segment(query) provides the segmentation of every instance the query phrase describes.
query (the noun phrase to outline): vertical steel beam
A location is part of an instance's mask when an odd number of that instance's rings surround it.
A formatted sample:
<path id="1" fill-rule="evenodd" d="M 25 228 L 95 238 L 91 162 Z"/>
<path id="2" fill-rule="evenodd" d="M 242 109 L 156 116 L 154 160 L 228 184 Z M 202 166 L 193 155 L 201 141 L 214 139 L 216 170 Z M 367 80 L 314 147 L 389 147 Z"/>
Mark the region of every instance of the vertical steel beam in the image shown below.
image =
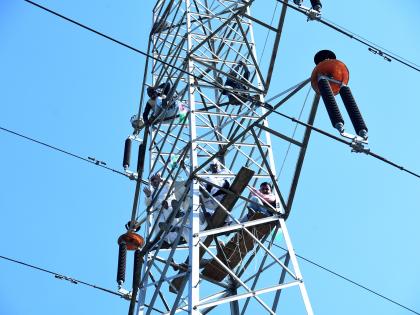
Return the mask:
<path id="1" fill-rule="evenodd" d="M 300 175 L 304 160 L 312 129 L 308 127 L 306 128 L 302 143 L 299 156 L 297 161 L 293 178 L 288 199 L 287 203 L 287 207 L 286 218 L 290 213 L 294 198 Z M 320 96 L 316 94 L 313 101 L 311 111 L 308 120 L 307 124 L 312 126 L 314 122 L 319 102 Z"/>
<path id="2" fill-rule="evenodd" d="M 192 210 L 190 213 L 190 223 L 191 229 L 189 235 L 189 267 L 190 269 L 188 287 L 188 312 L 192 315 L 199 315 L 200 313 L 197 307 L 200 300 L 200 292 L 199 288 L 200 274 L 199 268 L 200 262 L 200 254 L 199 239 L 198 235 L 200 230 L 200 220 L 199 216 L 200 212 L 199 189 L 199 182 L 196 180 L 192 180 L 190 191 L 192 202 Z M 194 172 L 198 165 L 197 152 L 197 143 L 192 142 L 197 138 L 195 108 L 195 80 L 193 76 L 188 76 L 189 106 L 191 114 L 189 118 L 190 136 L 191 145 L 190 150 L 190 173 Z M 188 72 L 193 74 L 194 68 L 194 61 L 190 58 L 191 53 L 194 49 L 192 40 L 191 29 L 191 4 L 190 0 L 185 0 L 186 21 L 187 33 L 187 47 L 189 52 L 187 61 L 188 65 Z"/>

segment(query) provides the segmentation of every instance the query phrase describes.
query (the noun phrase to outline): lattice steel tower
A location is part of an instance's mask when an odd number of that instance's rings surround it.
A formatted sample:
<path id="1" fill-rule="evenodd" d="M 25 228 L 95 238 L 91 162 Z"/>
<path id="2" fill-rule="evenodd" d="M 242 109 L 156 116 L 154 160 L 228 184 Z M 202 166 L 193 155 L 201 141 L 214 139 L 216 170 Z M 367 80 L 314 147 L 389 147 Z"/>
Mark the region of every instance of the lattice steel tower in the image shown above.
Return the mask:
<path id="1" fill-rule="evenodd" d="M 131 313 L 139 314 L 187 312 L 191 314 L 200 314 L 228 312 L 239 314 L 260 312 L 274 314 L 281 309 L 280 293 L 296 286 L 299 290 L 292 290 L 300 304 L 301 314 L 312 314 L 312 309 L 286 226 L 285 220 L 289 214 L 311 130 L 304 131 L 303 140 L 297 141 L 269 128 L 267 116 L 288 100 L 310 81 L 306 80 L 285 92 L 284 98 L 276 104 L 269 105 L 263 100 L 269 88 L 286 9 L 284 5 L 274 27 L 251 16 L 251 0 L 158 0 L 153 10 L 153 25 L 149 40 L 149 58 L 144 72 L 153 74 L 147 83 L 146 73 L 142 91 L 145 97 L 147 85 L 152 86 L 159 96 L 153 116 L 147 126 L 136 130 L 137 136 L 144 139 L 140 149 L 139 160 L 151 161 L 148 169 L 143 172 L 142 164 L 138 169 L 139 177 L 149 181 L 158 172 L 161 179 L 145 205 L 139 200 L 141 211 L 137 211 L 141 182 L 137 186 L 132 222 L 143 222 L 145 244 L 142 250 L 137 252 L 136 273 L 141 272 L 138 290 L 133 290 Z M 273 134 L 297 146 L 299 150 L 290 188 L 286 195 L 279 187 L 271 138 Z M 259 65 L 256 51 L 252 22 L 274 33 L 268 67 L 264 74 Z M 266 213 L 249 211 L 251 197 L 259 194 L 254 190 L 264 182 L 272 183 L 277 205 L 265 205 Z M 307 120 L 309 124 L 313 122 L 319 99 L 315 97 Z M 282 247 L 273 246 L 276 236 L 281 234 L 281 239 L 275 242 Z"/>

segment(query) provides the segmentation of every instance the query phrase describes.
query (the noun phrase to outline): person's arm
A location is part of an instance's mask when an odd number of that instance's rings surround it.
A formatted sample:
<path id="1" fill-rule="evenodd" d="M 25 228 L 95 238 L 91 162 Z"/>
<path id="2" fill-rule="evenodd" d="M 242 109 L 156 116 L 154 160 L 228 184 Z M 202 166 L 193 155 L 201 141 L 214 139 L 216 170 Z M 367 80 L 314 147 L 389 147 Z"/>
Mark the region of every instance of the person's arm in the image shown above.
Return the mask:
<path id="1" fill-rule="evenodd" d="M 248 81 L 250 76 L 250 72 L 246 64 L 244 63 L 242 63 L 243 67 L 243 70 L 244 72 L 242 76 L 244 79 Z"/>
<path id="2" fill-rule="evenodd" d="M 148 101 L 146 104 L 146 106 L 144 110 L 142 115 L 144 123 L 147 124 L 149 124 L 149 118 L 148 118 L 150 111 L 152 108 L 152 107 Z"/>
<path id="3" fill-rule="evenodd" d="M 236 78 L 239 70 L 241 66 L 241 63 L 237 64 L 233 69 L 230 69 L 232 70 L 228 73 L 232 76 Z"/>

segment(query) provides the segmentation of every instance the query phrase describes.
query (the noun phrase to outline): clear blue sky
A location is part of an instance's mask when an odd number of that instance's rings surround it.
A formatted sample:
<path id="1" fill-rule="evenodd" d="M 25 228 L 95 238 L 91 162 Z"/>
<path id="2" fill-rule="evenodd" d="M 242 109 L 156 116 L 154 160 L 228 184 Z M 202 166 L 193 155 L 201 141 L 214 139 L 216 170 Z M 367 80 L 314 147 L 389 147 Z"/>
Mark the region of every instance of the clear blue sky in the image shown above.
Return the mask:
<path id="1" fill-rule="evenodd" d="M 19 132 L 85 157 L 92 156 L 121 171 L 124 138 L 131 132 L 129 117 L 137 111 L 145 58 L 136 53 L 49 14 L 23 1 L 0 0 L 0 126 Z M 350 148 L 313 133 L 308 150 L 292 213 L 287 223 L 297 253 L 315 261 L 419 312 L 420 245 L 420 180 L 365 155 L 351 153 Z M 120 176 L 1 131 L 0 136 L 1 149 L 0 164 L 0 254 L 97 285 L 111 289 L 116 289 L 117 240 L 130 216 L 135 183 Z M 393 61 L 389 63 L 369 52 L 366 47 L 315 22 L 307 22 L 304 16 L 290 10 L 287 16 L 269 97 L 309 77 L 314 65 L 312 59 L 315 52 L 327 48 L 335 51 L 339 59 L 345 62 L 350 70 L 350 86 L 369 127 L 371 150 L 416 172 L 420 172 L 418 132 L 420 73 Z M 125 314 L 129 306 L 126 301 L 94 289 L 56 279 L 49 275 L 0 259 L 0 314 Z M 419 2 L 415 0 L 330 1 L 323 0 L 324 17 L 418 64 L 420 47 Z M 146 50 L 148 32 L 151 26 L 151 11 L 154 1 L 50 1 L 39 3 L 142 50 Z M 300 265 L 315 313 L 324 315 L 377 314 L 397 315 L 410 313 L 302 261 Z M 322 102 L 314 125 L 334 133 Z M 256 0 L 253 11 L 270 22 L 271 11 L 263 9 L 271 0 Z M 285 106 L 285 112 L 298 116 L 306 92 Z M 278 170 L 286 153 L 283 149 L 275 152 Z M 266 33 L 256 33 L 256 38 L 260 51 Z M 292 134 L 294 125 L 282 120 Z M 286 162 L 284 173 L 290 172 L 292 164 Z M 280 121 L 273 117 L 272 125 Z"/>

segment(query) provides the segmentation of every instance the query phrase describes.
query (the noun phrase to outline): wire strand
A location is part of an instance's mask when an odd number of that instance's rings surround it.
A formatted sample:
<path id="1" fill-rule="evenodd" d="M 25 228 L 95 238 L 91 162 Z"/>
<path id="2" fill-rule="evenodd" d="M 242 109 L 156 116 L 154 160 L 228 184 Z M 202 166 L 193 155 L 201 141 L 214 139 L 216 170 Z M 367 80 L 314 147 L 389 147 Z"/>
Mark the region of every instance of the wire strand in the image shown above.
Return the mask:
<path id="1" fill-rule="evenodd" d="M 33 269 L 54 275 L 56 279 L 64 280 L 68 281 L 74 284 L 82 284 L 102 291 L 125 298 L 125 295 L 121 294 L 121 293 L 110 290 L 84 281 L 69 277 L 37 266 L 33 265 L 20 261 L 7 257 L 0 255 L 0 258 L 8 261 L 28 267 Z"/>
<path id="2" fill-rule="evenodd" d="M 58 13 L 39 4 L 29 0 L 23 0 L 26 2 L 58 17 L 78 26 L 89 31 L 107 39 L 115 43 L 125 47 L 146 57 L 148 57 L 167 66 L 193 77 L 196 79 L 211 85 L 215 85 L 215 83 L 211 81 L 207 80 L 188 71 L 173 65 L 161 59 L 149 54 L 142 51 L 130 45 L 125 43 L 105 34 L 98 31 L 92 28 Z M 257 91 L 262 93 L 262 90 L 256 88 L 256 92 Z"/>
<path id="3" fill-rule="evenodd" d="M 364 45 L 368 47 L 371 52 L 380 56 L 389 61 L 394 60 L 416 71 L 420 72 L 420 67 L 413 62 L 409 61 L 405 58 L 401 57 L 387 49 L 383 48 L 369 40 L 365 39 L 362 37 L 336 24 L 318 16 L 316 17 L 310 17 L 310 19 L 317 21 L 350 38 L 355 40 Z M 286 5 L 296 11 L 301 13 L 307 16 L 310 16 L 308 10 L 290 4 L 283 0 L 276 0 Z"/>
<path id="4" fill-rule="evenodd" d="M 284 167 L 289 153 L 291 148 L 292 143 L 290 141 L 286 152 L 280 169 L 278 173 L 277 178 L 280 178 L 280 176 Z M 311 89 L 310 85 L 307 93 L 303 104 L 299 114 L 298 119 L 300 120 L 301 117 L 305 108 L 307 100 L 309 96 Z M 296 123 L 291 137 L 293 140 L 294 138 L 297 130 L 298 124 L 299 123 Z"/>
<path id="5" fill-rule="evenodd" d="M 24 135 L 15 131 L 0 126 L 0 130 L 4 131 L 22 138 L 49 148 L 56 151 L 63 153 L 67 155 L 84 161 L 97 166 L 108 170 L 131 179 L 132 178 L 128 175 L 115 169 L 109 167 L 101 164 L 100 161 L 83 157 L 65 150 L 59 148 L 41 141 L 35 139 Z"/>
<path id="6" fill-rule="evenodd" d="M 346 281 L 367 291 L 381 298 L 386 300 L 407 310 L 415 314 L 420 315 L 420 313 L 388 297 L 355 281 L 336 272 L 317 263 L 312 260 L 300 255 L 296 253 L 295 252 L 296 257 L 303 260 L 308 263 L 313 265 L 329 273 Z M 287 252 L 287 249 L 274 243 L 272 245 L 283 250 Z"/>
<path id="7" fill-rule="evenodd" d="M 277 114 L 292 121 L 297 123 L 323 135 L 333 139 L 339 142 L 346 144 L 354 149 L 354 143 L 340 138 L 323 130 L 303 122 L 295 118 L 282 113 L 276 110 L 271 111 Z M 404 167 L 393 162 L 373 152 L 368 149 L 363 148 L 355 152 L 362 152 L 384 162 L 385 163 L 390 165 L 418 178 L 420 178 L 420 175 L 414 172 L 409 170 Z"/>

